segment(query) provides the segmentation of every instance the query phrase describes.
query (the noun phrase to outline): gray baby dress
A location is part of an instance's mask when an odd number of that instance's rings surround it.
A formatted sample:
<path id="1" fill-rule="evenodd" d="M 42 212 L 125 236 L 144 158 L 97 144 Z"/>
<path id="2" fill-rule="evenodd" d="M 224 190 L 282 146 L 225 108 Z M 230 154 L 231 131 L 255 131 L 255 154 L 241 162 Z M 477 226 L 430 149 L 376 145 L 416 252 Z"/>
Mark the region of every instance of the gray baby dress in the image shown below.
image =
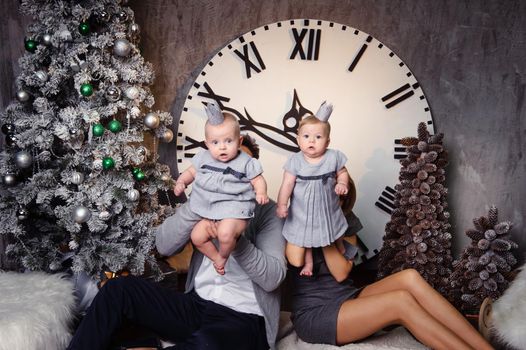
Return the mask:
<path id="1" fill-rule="evenodd" d="M 308 248 L 313 247 L 321 247 L 329 245 L 345 233 L 348 225 L 340 206 L 338 196 L 335 192 L 336 178 L 336 173 L 345 166 L 347 159 L 343 153 L 336 150 L 328 149 L 318 164 L 310 164 L 304 158 L 302 152 L 295 153 L 288 160 L 284 166 L 284 170 L 295 176 L 296 180 L 283 230 L 283 234 L 287 241 L 295 245 Z"/>
<path id="2" fill-rule="evenodd" d="M 245 153 L 240 151 L 237 157 L 226 163 L 213 159 L 209 151 L 204 151 L 195 155 L 192 159 L 192 163 L 197 173 L 192 186 L 189 202 L 191 210 L 202 217 L 215 220 L 227 218 L 236 218 L 247 219 L 253 216 L 255 205 L 255 192 L 250 180 L 263 173 L 262 167 L 258 160 L 249 156 Z"/>

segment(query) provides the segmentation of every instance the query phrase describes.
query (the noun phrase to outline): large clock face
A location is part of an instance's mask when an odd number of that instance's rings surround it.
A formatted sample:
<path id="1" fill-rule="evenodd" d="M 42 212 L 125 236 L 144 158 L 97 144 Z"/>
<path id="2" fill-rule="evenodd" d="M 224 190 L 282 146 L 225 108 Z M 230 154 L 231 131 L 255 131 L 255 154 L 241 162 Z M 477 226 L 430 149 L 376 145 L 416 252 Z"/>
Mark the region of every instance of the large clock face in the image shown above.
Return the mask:
<path id="1" fill-rule="evenodd" d="M 385 224 L 390 218 L 394 190 L 400 167 L 398 159 L 405 156 L 405 149 L 396 141 L 403 137 L 415 135 L 418 123 L 426 121 L 431 133 L 433 129 L 431 113 L 422 89 L 412 73 L 399 57 L 382 43 L 366 33 L 351 27 L 328 21 L 308 19 L 296 19 L 269 24 L 245 33 L 220 49 L 204 67 L 189 90 L 178 126 L 178 170 L 184 170 L 190 163 L 190 158 L 204 147 L 204 127 L 206 116 L 203 105 L 214 99 L 222 108 L 238 117 L 243 131 L 254 137 L 260 146 L 260 157 L 271 198 L 276 198 L 283 174 L 282 167 L 291 153 L 298 150 L 295 139 L 297 124 L 306 113 L 314 112 L 325 99 L 335 106 L 329 121 L 332 127 L 330 147 L 344 152 L 348 158 L 347 167 L 356 184 L 357 199 L 354 209 L 365 227 L 358 235 L 362 246 L 362 259 L 374 256 L 382 245 Z"/>

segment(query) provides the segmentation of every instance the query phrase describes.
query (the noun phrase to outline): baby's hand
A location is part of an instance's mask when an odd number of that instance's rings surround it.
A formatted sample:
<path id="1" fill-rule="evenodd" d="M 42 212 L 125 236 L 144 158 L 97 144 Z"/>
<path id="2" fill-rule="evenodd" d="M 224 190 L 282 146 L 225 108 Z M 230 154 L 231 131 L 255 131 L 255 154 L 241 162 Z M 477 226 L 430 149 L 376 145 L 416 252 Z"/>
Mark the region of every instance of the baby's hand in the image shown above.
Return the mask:
<path id="1" fill-rule="evenodd" d="M 276 211 L 276 215 L 280 218 L 286 218 L 288 215 L 288 209 L 286 205 L 278 205 Z"/>
<path id="2" fill-rule="evenodd" d="M 257 203 L 261 205 L 266 204 L 269 202 L 269 199 L 266 193 L 262 193 L 264 194 L 256 194 L 256 199 Z"/>
<path id="3" fill-rule="evenodd" d="M 346 195 L 348 192 L 348 188 L 345 184 L 341 183 L 337 183 L 335 187 L 335 193 L 338 195 Z"/>
<path id="4" fill-rule="evenodd" d="M 176 183 L 173 189 L 176 196 L 178 196 L 183 193 L 186 187 L 184 183 L 180 182 L 176 182 Z"/>

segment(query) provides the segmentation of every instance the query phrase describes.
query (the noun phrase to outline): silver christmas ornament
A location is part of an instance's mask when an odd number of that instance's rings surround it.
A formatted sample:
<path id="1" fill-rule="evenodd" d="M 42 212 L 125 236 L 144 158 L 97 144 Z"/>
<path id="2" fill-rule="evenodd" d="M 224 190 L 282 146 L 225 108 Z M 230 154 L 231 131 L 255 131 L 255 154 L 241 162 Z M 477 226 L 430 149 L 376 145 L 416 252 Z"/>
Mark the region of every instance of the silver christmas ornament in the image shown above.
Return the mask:
<path id="1" fill-rule="evenodd" d="M 111 213 L 108 211 L 104 210 L 99 213 L 99 218 L 102 220 L 106 220 L 110 218 L 111 217 Z"/>
<path id="2" fill-rule="evenodd" d="M 141 146 L 137 148 L 137 154 L 142 157 L 143 156 L 147 155 L 148 152 L 147 151 L 146 147 L 142 146 Z"/>
<path id="3" fill-rule="evenodd" d="M 76 171 L 72 173 L 71 177 L 71 181 L 72 183 L 77 185 L 81 184 L 84 180 L 84 175 L 81 173 Z"/>
<path id="4" fill-rule="evenodd" d="M 47 33 L 42 36 L 42 43 L 47 46 L 48 46 L 52 44 L 52 35 Z"/>
<path id="5" fill-rule="evenodd" d="M 144 119 L 144 122 L 145 126 L 151 129 L 155 129 L 159 127 L 160 121 L 159 116 L 154 112 L 149 112 L 151 113 L 147 113 Z"/>
<path id="6" fill-rule="evenodd" d="M 34 73 L 40 81 L 44 83 L 45 82 L 47 81 L 49 77 L 47 73 L 45 71 L 41 70 L 39 70 Z"/>
<path id="7" fill-rule="evenodd" d="M 113 53 L 117 56 L 124 57 L 128 56 L 131 50 L 131 45 L 128 40 L 124 39 L 118 39 L 114 42 Z"/>
<path id="8" fill-rule="evenodd" d="M 162 135 L 160 139 L 164 142 L 167 143 L 171 142 L 173 139 L 173 135 L 174 137 L 172 130 L 168 129 L 166 129 Z"/>
<path id="9" fill-rule="evenodd" d="M 30 96 L 27 92 L 23 90 L 19 90 L 16 95 L 17 100 L 20 102 L 25 102 L 29 100 Z"/>
<path id="10" fill-rule="evenodd" d="M 20 151 L 15 154 L 15 163 L 19 168 L 24 169 L 28 168 L 32 165 L 33 159 L 30 153 L 26 151 Z"/>
<path id="11" fill-rule="evenodd" d="M 101 20 L 105 22 L 109 21 L 110 17 L 110 15 L 108 11 L 104 9 L 103 9 L 98 12 L 98 18 Z"/>
<path id="12" fill-rule="evenodd" d="M 119 100 L 121 96 L 121 91 L 118 87 L 114 86 L 109 86 L 111 87 L 108 87 L 105 93 L 106 99 L 111 102 L 115 102 Z"/>
<path id="13" fill-rule="evenodd" d="M 79 224 L 87 222 L 91 217 L 91 213 L 89 209 L 88 208 L 81 205 L 80 205 L 73 208 L 72 217 L 73 215 L 73 220 Z"/>
<path id="14" fill-rule="evenodd" d="M 135 37 L 139 35 L 140 33 L 140 26 L 136 23 L 132 23 L 129 27 L 129 34 L 133 37 Z"/>
<path id="15" fill-rule="evenodd" d="M 22 207 L 18 209 L 16 213 L 17 219 L 21 221 L 28 219 L 29 215 L 29 213 L 27 209 Z"/>
<path id="16" fill-rule="evenodd" d="M 134 86 L 129 86 L 125 91 L 125 96 L 129 99 L 136 99 L 139 95 L 139 90 Z"/>
<path id="17" fill-rule="evenodd" d="M 134 202 L 138 200 L 140 196 L 140 194 L 138 190 L 134 189 L 130 189 L 127 194 L 127 196 L 129 200 Z"/>
<path id="18" fill-rule="evenodd" d="M 117 14 L 117 18 L 118 18 L 120 22 L 124 22 L 128 19 L 128 15 L 126 11 L 123 10 L 118 13 Z"/>
<path id="19" fill-rule="evenodd" d="M 17 184 L 16 175 L 13 173 L 6 173 L 3 177 L 3 183 L 7 186 L 13 186 Z"/>

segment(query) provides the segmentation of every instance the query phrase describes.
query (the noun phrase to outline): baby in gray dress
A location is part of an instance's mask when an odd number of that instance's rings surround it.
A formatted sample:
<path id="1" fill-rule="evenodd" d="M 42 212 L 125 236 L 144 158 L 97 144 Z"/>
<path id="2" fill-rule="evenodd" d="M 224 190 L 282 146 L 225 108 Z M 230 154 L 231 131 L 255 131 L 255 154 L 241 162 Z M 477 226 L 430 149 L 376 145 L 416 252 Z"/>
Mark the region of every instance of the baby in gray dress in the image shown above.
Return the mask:
<path id="1" fill-rule="evenodd" d="M 191 182 L 193 185 L 189 200 L 190 209 L 196 215 L 186 220 L 185 224 L 179 228 L 185 230 L 191 229 L 191 239 L 196 248 L 211 260 L 216 271 L 223 276 L 225 272 L 225 264 L 230 254 L 235 247 L 238 238 L 245 230 L 248 221 L 253 215 L 255 202 L 265 205 L 268 201 L 266 181 L 262 175 L 262 167 L 258 160 L 247 155 L 239 149 L 242 142 L 239 123 L 233 115 L 221 112 L 218 106 L 214 103 L 209 103 L 206 109 L 208 120 L 205 126 L 205 143 L 208 149 L 199 153 L 192 158 L 192 165 L 188 168 L 178 177 L 174 189 L 175 195 L 180 195 Z M 207 230 L 208 224 L 201 219 L 217 220 L 217 237 L 211 235 Z M 219 249 L 211 242 L 213 238 L 218 238 Z"/>
<path id="2" fill-rule="evenodd" d="M 339 248 L 344 249 L 341 239 L 348 227 L 345 217 L 340 207 L 339 196 L 347 194 L 349 190 L 350 177 L 345 167 L 347 159 L 342 152 L 328 148 L 330 141 L 330 125 L 327 121 L 332 111 L 332 106 L 323 102 L 315 116 L 310 115 L 300 121 L 297 139 L 300 151 L 290 157 L 284 167 L 284 174 L 277 201 L 277 215 L 281 218 L 286 218 L 283 233 L 288 242 L 287 249 L 297 249 L 305 252 L 305 262 L 300 274 L 311 277 L 313 264 L 311 248 L 327 246 L 336 241 Z"/>

